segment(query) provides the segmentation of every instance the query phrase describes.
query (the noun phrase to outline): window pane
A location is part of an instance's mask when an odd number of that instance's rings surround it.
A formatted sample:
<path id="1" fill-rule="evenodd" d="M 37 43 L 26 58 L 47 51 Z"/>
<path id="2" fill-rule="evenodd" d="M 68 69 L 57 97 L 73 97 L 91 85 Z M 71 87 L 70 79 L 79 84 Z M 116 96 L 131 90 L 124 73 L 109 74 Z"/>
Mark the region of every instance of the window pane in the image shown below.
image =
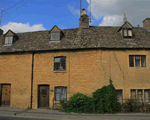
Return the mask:
<path id="1" fill-rule="evenodd" d="M 55 58 L 54 62 L 56 63 L 60 63 L 60 58 Z"/>
<path id="2" fill-rule="evenodd" d="M 60 40 L 60 32 L 56 33 L 51 33 L 51 40 Z"/>
<path id="3" fill-rule="evenodd" d="M 131 90 L 131 99 L 136 99 L 136 90 Z"/>
<path id="4" fill-rule="evenodd" d="M 134 67 L 134 56 L 133 55 L 129 55 L 129 65 L 130 67 Z"/>
<path id="5" fill-rule="evenodd" d="M 122 96 L 123 98 L 122 94 L 122 90 L 116 90 L 117 98 L 118 102 L 122 103 Z"/>
<path id="6" fill-rule="evenodd" d="M 60 68 L 60 63 L 54 63 L 54 70 L 59 70 Z"/>
<path id="7" fill-rule="evenodd" d="M 143 55 L 141 57 L 141 65 L 142 67 L 146 67 L 146 57 L 147 56 Z"/>
<path id="8" fill-rule="evenodd" d="M 128 30 L 128 36 L 132 36 L 132 31 L 130 30 Z"/>
<path id="9" fill-rule="evenodd" d="M 135 56 L 135 65 L 136 67 L 140 67 L 140 56 Z"/>
<path id="10" fill-rule="evenodd" d="M 12 44 L 13 41 L 13 37 L 8 37 L 8 43 L 11 44 Z"/>
<path id="11" fill-rule="evenodd" d="M 144 100 L 145 102 L 149 102 L 149 90 L 144 90 Z"/>
<path id="12" fill-rule="evenodd" d="M 5 38 L 5 44 L 8 44 L 8 39 L 10 38 L 6 37 Z"/>
<path id="13" fill-rule="evenodd" d="M 142 101 L 143 95 L 142 90 L 138 90 L 138 98 L 141 103 Z"/>
<path id="14" fill-rule="evenodd" d="M 63 87 L 56 87 L 55 90 L 55 100 L 65 99 L 66 101 L 67 97 L 67 88 Z"/>
<path id="15" fill-rule="evenodd" d="M 66 69 L 66 58 L 61 58 L 61 67 L 62 69 Z"/>
<path id="16" fill-rule="evenodd" d="M 127 30 L 124 30 L 124 35 L 126 38 L 127 34 Z"/>
<path id="17" fill-rule="evenodd" d="M 67 88 L 63 88 L 62 91 L 62 99 L 65 99 L 66 101 L 67 97 Z"/>

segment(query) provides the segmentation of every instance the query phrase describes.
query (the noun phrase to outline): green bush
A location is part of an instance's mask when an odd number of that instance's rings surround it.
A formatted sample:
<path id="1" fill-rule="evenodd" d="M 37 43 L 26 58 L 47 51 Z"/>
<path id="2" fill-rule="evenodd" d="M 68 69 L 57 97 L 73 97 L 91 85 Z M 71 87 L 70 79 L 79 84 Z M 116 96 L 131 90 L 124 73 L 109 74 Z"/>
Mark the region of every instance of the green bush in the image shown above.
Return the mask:
<path id="1" fill-rule="evenodd" d="M 126 102 L 122 104 L 122 112 L 139 112 L 139 111 L 142 106 L 140 105 L 142 105 L 138 100 L 134 99 L 130 99 L 126 100 Z"/>
<path id="2" fill-rule="evenodd" d="M 92 98 L 87 96 L 80 93 L 76 93 L 78 94 L 75 94 L 71 97 L 70 98 L 68 102 L 69 106 L 69 110 L 75 112 L 80 112 L 78 113 L 83 112 L 90 112 L 88 111 L 92 109 L 91 106 Z"/>
<path id="3" fill-rule="evenodd" d="M 111 78 L 110 80 L 110 85 L 106 86 L 104 86 L 100 89 L 99 89 L 94 92 L 93 91 L 93 95 L 95 106 L 95 111 L 98 113 L 115 113 L 115 112 L 120 110 L 121 109 L 119 103 L 117 101 L 117 96 L 116 91 L 112 83 Z"/>
<path id="4" fill-rule="evenodd" d="M 60 102 L 61 106 L 62 104 L 63 110 L 61 111 L 70 112 L 87 113 L 115 113 L 116 111 L 120 111 L 121 108 L 119 103 L 117 102 L 117 98 L 116 91 L 112 83 L 111 78 L 110 80 L 110 85 L 106 86 L 104 86 L 100 89 L 99 89 L 94 92 L 93 93 L 93 97 L 89 97 L 80 93 L 75 94 L 71 97 L 69 99 L 66 104 L 64 100 L 61 100 Z"/>

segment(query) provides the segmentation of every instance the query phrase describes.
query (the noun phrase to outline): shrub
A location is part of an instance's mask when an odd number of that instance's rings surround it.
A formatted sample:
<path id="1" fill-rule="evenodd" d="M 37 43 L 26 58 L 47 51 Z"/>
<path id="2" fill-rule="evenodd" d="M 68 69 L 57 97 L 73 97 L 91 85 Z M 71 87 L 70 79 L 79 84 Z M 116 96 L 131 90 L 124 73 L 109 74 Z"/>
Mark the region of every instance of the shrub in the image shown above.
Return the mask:
<path id="1" fill-rule="evenodd" d="M 129 99 L 124 103 L 122 105 L 122 112 L 138 112 L 141 107 L 141 104 L 138 100 L 134 99 Z"/>
<path id="2" fill-rule="evenodd" d="M 65 105 L 64 101 L 62 101 L 62 99 L 60 104 L 62 105 L 63 109 L 63 111 L 69 112 L 73 112 L 84 113 L 88 112 L 88 113 L 93 111 L 93 109 L 92 104 L 93 106 L 92 101 L 93 101 L 92 98 L 87 96 L 80 93 L 76 93 L 78 94 L 75 94 L 71 97 L 69 98 L 68 103 L 66 103 Z M 66 105 L 66 104 L 67 104 L 67 108 Z"/>
<path id="3" fill-rule="evenodd" d="M 69 112 L 88 113 L 115 113 L 116 111 L 120 111 L 121 108 L 119 103 L 117 101 L 117 96 L 116 91 L 112 83 L 111 78 L 110 80 L 110 85 L 106 86 L 104 86 L 100 89 L 99 89 L 94 92 L 93 93 L 93 97 L 89 97 L 80 93 L 74 94 L 72 97 L 71 96 L 66 104 L 65 101 L 61 100 L 60 103 L 62 105 L 63 109 L 63 111 Z"/>
<path id="4" fill-rule="evenodd" d="M 104 86 L 100 89 L 96 90 L 96 92 L 93 92 L 93 96 L 95 105 L 95 111 L 99 113 L 115 113 L 115 112 L 120 110 L 120 106 L 118 102 L 117 101 L 117 96 L 116 91 L 112 83 L 111 78 L 110 80 L 110 85 L 106 86 Z"/>

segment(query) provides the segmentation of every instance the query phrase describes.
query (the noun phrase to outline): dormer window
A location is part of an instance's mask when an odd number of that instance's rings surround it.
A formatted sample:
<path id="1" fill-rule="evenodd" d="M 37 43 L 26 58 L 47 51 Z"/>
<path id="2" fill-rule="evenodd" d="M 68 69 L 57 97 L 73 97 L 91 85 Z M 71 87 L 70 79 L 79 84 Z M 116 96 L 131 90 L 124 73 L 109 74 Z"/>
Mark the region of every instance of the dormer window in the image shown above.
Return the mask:
<path id="1" fill-rule="evenodd" d="M 124 38 L 132 38 L 132 30 L 128 28 L 124 28 L 123 30 L 123 34 Z"/>
<path id="2" fill-rule="evenodd" d="M 12 36 L 10 37 L 5 37 L 5 45 L 12 45 L 13 41 L 13 37 Z"/>
<path id="3" fill-rule="evenodd" d="M 60 41 L 60 32 L 51 32 L 51 39 L 49 40 L 54 41 Z"/>
<path id="4" fill-rule="evenodd" d="M 55 25 L 54 26 L 50 31 L 50 42 L 60 42 L 61 39 L 63 34 L 61 30 Z"/>

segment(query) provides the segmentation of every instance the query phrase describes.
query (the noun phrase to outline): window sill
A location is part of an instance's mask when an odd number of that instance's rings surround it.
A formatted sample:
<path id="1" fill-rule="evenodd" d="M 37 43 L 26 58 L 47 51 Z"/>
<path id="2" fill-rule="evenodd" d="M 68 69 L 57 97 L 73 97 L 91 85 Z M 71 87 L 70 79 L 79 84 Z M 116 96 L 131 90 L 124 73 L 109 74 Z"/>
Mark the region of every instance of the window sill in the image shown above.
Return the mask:
<path id="1" fill-rule="evenodd" d="M 66 71 L 52 71 L 55 73 L 66 73 Z"/>
<path id="2" fill-rule="evenodd" d="M 148 67 L 128 67 L 130 68 L 134 68 L 138 69 L 143 68 L 143 69 Z"/>
<path id="3" fill-rule="evenodd" d="M 60 40 L 57 40 L 53 41 L 49 41 L 49 43 L 56 43 L 60 42 Z"/>
<path id="4" fill-rule="evenodd" d="M 11 46 L 13 44 L 6 44 L 3 46 Z"/>

